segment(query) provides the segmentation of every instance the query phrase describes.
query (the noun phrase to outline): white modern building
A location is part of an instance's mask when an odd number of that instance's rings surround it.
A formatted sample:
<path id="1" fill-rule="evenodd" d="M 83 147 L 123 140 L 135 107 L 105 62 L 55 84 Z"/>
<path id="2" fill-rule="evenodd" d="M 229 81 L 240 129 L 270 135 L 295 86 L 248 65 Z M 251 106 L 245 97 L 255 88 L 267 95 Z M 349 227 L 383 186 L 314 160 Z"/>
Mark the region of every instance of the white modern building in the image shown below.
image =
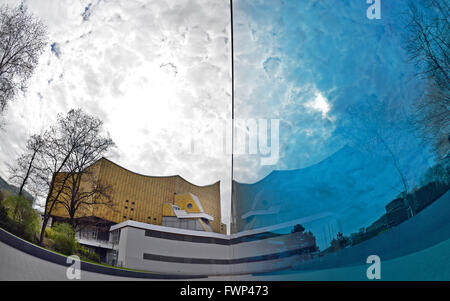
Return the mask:
<path id="1" fill-rule="evenodd" d="M 181 229 L 149 224 L 133 221 L 127 221 L 110 227 L 110 237 L 111 249 L 108 253 L 107 260 L 109 264 L 134 269 L 151 271 L 157 273 L 193 275 L 229 275 L 265 272 L 288 268 L 294 264 L 310 258 L 315 251 L 315 238 L 304 233 L 290 233 L 296 221 L 262 229 L 246 231 L 231 235 L 210 232 Z"/>

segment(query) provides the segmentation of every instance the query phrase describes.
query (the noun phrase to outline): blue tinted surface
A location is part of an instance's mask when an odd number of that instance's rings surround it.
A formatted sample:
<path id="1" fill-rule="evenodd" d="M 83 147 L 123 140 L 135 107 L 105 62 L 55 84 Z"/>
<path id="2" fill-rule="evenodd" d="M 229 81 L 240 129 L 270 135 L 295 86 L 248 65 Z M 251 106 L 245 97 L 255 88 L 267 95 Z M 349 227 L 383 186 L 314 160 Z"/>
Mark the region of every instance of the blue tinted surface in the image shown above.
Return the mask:
<path id="1" fill-rule="evenodd" d="M 234 169 L 232 230 L 236 232 L 266 227 L 288 222 L 298 223 L 314 234 L 319 249 L 315 257 L 334 256 L 344 249 L 350 248 L 346 264 L 357 264 L 369 249 L 361 249 L 353 254 L 356 247 L 383 236 L 384 257 L 392 258 L 425 248 L 450 237 L 450 233 L 443 223 L 431 225 L 433 218 L 432 214 L 420 220 L 428 227 L 423 236 L 437 226 L 447 229 L 431 242 L 414 248 L 393 247 L 399 236 L 404 237 L 403 244 L 409 244 L 408 227 L 390 236 L 383 234 L 407 222 L 416 221 L 424 211 L 448 190 L 448 160 L 437 160 L 430 145 L 424 141 L 414 125 L 417 113 L 417 101 L 425 94 L 427 82 L 416 76 L 418 69 L 408 61 L 408 54 L 405 50 L 405 13 L 407 8 L 403 1 L 381 1 L 381 19 L 369 19 L 366 14 L 369 5 L 364 1 L 280 1 L 259 1 L 242 0 L 234 2 L 235 72 L 235 117 L 243 121 L 279 119 L 279 142 L 278 159 L 275 164 L 263 165 L 261 160 L 265 155 L 259 150 L 258 154 L 234 154 Z M 443 172 L 435 173 L 437 163 Z M 268 138 L 269 144 L 274 143 L 273 138 Z"/>

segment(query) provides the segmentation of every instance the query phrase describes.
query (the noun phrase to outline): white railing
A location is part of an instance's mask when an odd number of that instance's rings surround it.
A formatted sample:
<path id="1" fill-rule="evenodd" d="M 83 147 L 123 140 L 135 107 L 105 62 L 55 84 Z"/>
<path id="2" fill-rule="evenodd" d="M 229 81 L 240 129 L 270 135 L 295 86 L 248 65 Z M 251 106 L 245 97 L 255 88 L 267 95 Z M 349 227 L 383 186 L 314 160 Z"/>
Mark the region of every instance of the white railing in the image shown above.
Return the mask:
<path id="1" fill-rule="evenodd" d="M 113 245 L 110 241 L 97 239 L 97 238 L 91 235 L 85 234 L 87 233 L 82 233 L 78 232 L 75 237 L 77 241 L 81 244 L 85 244 L 86 245 L 100 247 L 109 249 L 113 249 Z"/>
<path id="2" fill-rule="evenodd" d="M 101 240 L 97 240 L 81 238 L 77 238 L 77 241 L 81 244 L 92 246 L 100 247 L 109 249 L 113 249 L 113 244 L 108 241 Z"/>

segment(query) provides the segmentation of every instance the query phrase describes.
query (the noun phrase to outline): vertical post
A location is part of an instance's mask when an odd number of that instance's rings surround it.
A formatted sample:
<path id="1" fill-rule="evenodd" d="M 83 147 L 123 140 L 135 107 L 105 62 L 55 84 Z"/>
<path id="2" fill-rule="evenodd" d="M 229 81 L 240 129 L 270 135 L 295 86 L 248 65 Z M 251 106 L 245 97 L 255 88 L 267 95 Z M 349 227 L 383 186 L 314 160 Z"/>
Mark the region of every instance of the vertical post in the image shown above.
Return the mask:
<path id="1" fill-rule="evenodd" d="M 231 84 L 232 86 L 231 93 L 232 109 L 231 107 L 232 119 L 232 132 L 231 137 L 232 141 L 231 146 L 232 144 L 231 151 L 231 198 L 233 195 L 233 187 L 234 165 L 234 38 L 233 33 L 234 35 L 233 28 L 233 0 L 230 0 L 230 12 L 231 44 Z"/>
<path id="2" fill-rule="evenodd" d="M 231 112 L 232 118 L 231 127 L 232 125 L 231 137 L 232 141 L 231 146 L 231 197 L 230 195 L 231 201 L 231 216 L 230 233 L 232 230 L 233 222 L 236 223 L 233 219 L 234 214 L 233 209 L 235 205 L 234 194 L 234 186 L 233 182 L 234 176 L 234 132 L 235 128 L 234 123 L 234 40 L 233 17 L 233 0 L 230 0 L 230 23 L 231 45 L 231 101 L 232 105 Z M 234 248 L 233 251 L 234 253 Z"/>

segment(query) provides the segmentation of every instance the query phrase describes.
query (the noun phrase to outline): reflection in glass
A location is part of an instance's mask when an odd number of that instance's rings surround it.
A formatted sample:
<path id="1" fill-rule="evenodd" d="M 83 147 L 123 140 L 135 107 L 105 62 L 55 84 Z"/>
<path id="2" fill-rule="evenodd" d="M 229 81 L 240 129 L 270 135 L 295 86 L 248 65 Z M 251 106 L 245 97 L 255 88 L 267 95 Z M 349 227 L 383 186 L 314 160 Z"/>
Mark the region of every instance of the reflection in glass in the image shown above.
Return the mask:
<path id="1" fill-rule="evenodd" d="M 364 265 L 371 251 L 385 259 L 394 258 L 422 250 L 449 239 L 450 233 L 446 216 L 449 212 L 448 176 L 449 122 L 428 117 L 448 113 L 448 76 L 446 86 L 441 78 L 449 73 L 426 73 L 415 60 L 418 54 L 413 51 L 415 29 L 408 25 L 420 12 L 423 22 L 432 22 L 439 13 L 448 22 L 448 7 L 431 0 L 431 7 L 415 0 L 410 7 L 401 2 L 383 1 L 381 7 L 372 7 L 364 1 L 339 2 L 333 1 L 258 1 L 240 0 L 234 2 L 235 115 L 236 125 L 234 142 L 241 151 L 234 154 L 231 231 L 236 233 L 288 223 L 313 236 L 318 248 L 312 248 L 310 264 L 294 264 L 294 269 L 335 267 L 353 264 Z M 264 146 L 278 144 L 276 162 L 269 164 L 262 163 L 271 155 Z M 447 106 L 420 107 L 424 100 L 447 101 Z M 431 46 L 439 58 L 445 59 L 447 53 L 437 41 Z M 448 43 L 448 26 L 437 25 L 436 29 Z M 279 127 L 261 127 L 264 121 L 279 120 Z M 368 17 L 375 11 L 380 9 L 380 19 Z"/>

